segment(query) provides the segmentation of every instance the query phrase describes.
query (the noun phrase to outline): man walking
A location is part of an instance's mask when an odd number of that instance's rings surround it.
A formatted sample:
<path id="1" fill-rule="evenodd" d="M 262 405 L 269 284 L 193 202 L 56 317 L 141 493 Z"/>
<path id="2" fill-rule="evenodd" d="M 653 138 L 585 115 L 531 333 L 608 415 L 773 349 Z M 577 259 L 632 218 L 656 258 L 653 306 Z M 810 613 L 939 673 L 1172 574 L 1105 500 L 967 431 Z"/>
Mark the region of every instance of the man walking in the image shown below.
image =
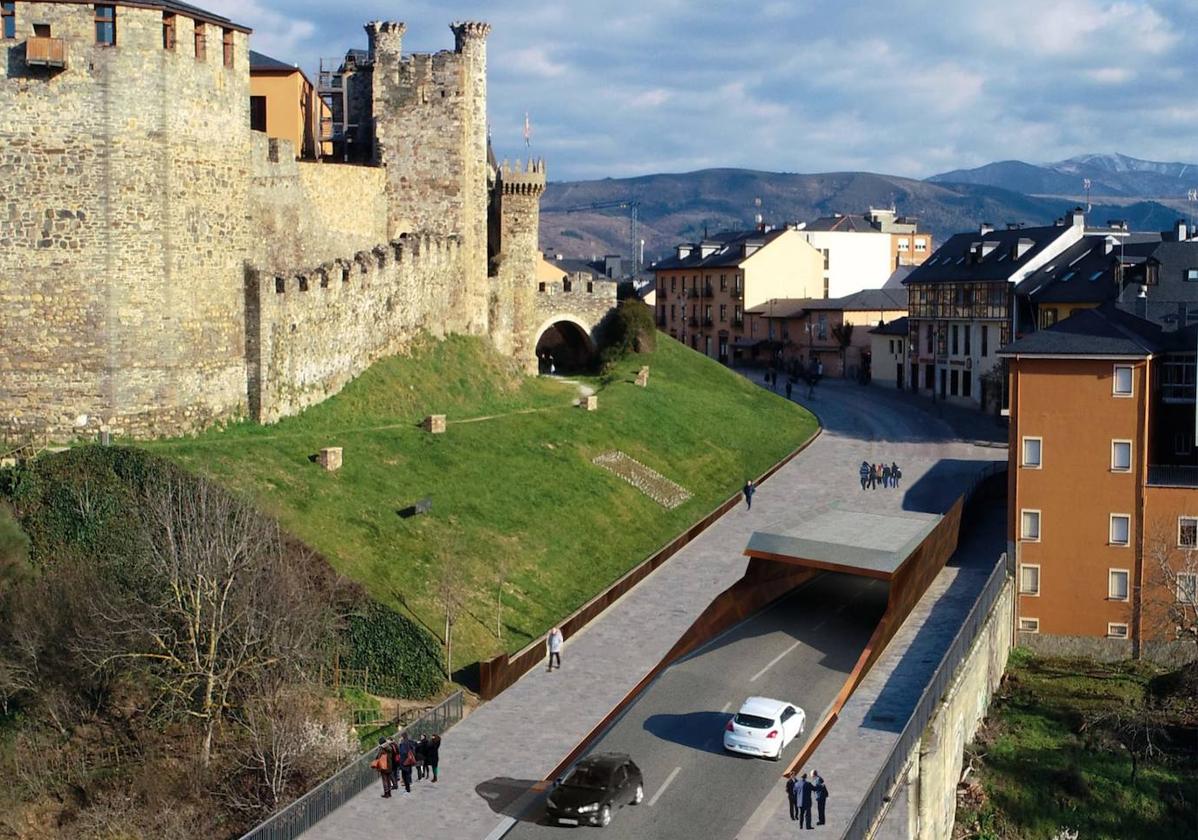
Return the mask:
<path id="1" fill-rule="evenodd" d="M 372 765 L 379 774 L 382 782 L 383 790 L 382 798 L 390 798 L 393 786 L 392 781 L 393 757 L 391 750 L 386 738 L 380 737 L 378 741 L 378 749 Z"/>
<path id="2" fill-rule="evenodd" d="M 892 484 L 893 488 L 898 488 L 899 484 L 899 479 L 901 478 L 902 474 L 896 462 L 892 462 L 891 468 Z"/>
<path id="3" fill-rule="evenodd" d="M 859 469 L 859 474 L 861 487 L 862 491 L 866 489 L 870 471 L 869 464 L 865 461 L 863 461 Z"/>
<path id="4" fill-rule="evenodd" d="M 798 820 L 798 802 L 796 795 L 797 782 L 793 775 L 788 775 L 786 783 L 786 792 L 789 808 L 790 818 L 793 822 Z"/>
<path id="5" fill-rule="evenodd" d="M 425 779 L 427 775 L 426 758 L 426 753 L 428 741 L 428 737 L 425 733 L 415 743 L 415 747 L 416 763 L 415 767 L 417 780 L 421 780 Z"/>
<path id="6" fill-rule="evenodd" d="M 785 386 L 785 391 L 787 400 L 791 400 L 792 396 L 792 382 L 788 379 Z"/>
<path id="7" fill-rule="evenodd" d="M 828 796 L 828 790 L 824 780 L 817 771 L 813 771 L 814 785 L 814 793 L 817 809 L 817 825 L 825 825 L 825 803 Z"/>
<path id="8" fill-rule="evenodd" d="M 811 814 L 813 787 L 811 783 L 808 779 L 808 774 L 804 772 L 798 786 L 797 794 L 799 799 L 799 820 L 801 828 L 812 829 Z"/>
<path id="9" fill-rule="evenodd" d="M 891 478 L 891 469 L 889 465 L 882 464 L 882 468 L 883 488 L 890 488 Z"/>
<path id="10" fill-rule="evenodd" d="M 549 632 L 546 642 L 548 654 L 548 672 L 553 670 L 555 662 L 560 671 L 561 665 L 561 652 L 564 641 L 564 637 L 560 628 L 555 626 Z"/>
<path id="11" fill-rule="evenodd" d="M 751 478 L 747 479 L 742 491 L 748 510 L 751 510 L 752 498 L 756 490 L 756 486 Z"/>

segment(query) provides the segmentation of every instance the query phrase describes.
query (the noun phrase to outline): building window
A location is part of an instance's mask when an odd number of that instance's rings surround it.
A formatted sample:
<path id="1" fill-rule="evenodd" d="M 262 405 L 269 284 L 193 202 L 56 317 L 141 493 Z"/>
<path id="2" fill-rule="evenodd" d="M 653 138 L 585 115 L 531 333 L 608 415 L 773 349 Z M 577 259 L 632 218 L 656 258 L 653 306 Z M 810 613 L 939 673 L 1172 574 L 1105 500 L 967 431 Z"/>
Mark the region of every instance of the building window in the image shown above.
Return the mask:
<path id="1" fill-rule="evenodd" d="M 589 280 L 586 283 L 586 289 L 587 293 L 594 293 L 594 288 L 593 281 Z"/>
<path id="2" fill-rule="evenodd" d="M 719 304 L 719 318 L 720 322 L 727 322 L 727 304 Z"/>
<path id="3" fill-rule="evenodd" d="M 0 3 L 0 19 L 2 19 L 2 37 L 6 39 L 12 39 L 16 37 L 15 13 L 15 2 L 6 1 Z"/>
<path id="4" fill-rule="evenodd" d="M 1130 365 L 1114 365 L 1113 382 L 1113 394 L 1116 396 L 1124 396 L 1129 397 L 1133 395 L 1133 379 L 1132 375 L 1133 369 Z"/>
<path id="5" fill-rule="evenodd" d="M 963 353 L 968 356 L 971 355 L 972 350 L 971 337 L 971 325 L 964 325 L 963 330 Z"/>
<path id="6" fill-rule="evenodd" d="M 172 51 L 176 48 L 176 14 L 165 12 L 163 14 L 163 48 Z"/>
<path id="7" fill-rule="evenodd" d="M 951 326 L 951 355 L 959 355 L 959 345 L 958 341 L 959 337 L 959 326 L 955 324 Z"/>
<path id="8" fill-rule="evenodd" d="M 116 8 L 112 5 L 95 5 L 95 35 L 97 44 L 108 46 L 114 46 L 116 42 L 116 32 L 115 28 Z"/>
<path id="9" fill-rule="evenodd" d="M 671 293 L 676 292 L 676 278 L 671 276 L 670 281 L 670 289 Z"/>
<path id="10" fill-rule="evenodd" d="M 926 251 L 927 245 L 926 240 L 922 239 L 915 239 L 915 250 L 918 252 L 922 252 Z"/>
<path id="11" fill-rule="evenodd" d="M 1190 517 L 1184 516 L 1179 518 L 1178 523 L 1178 546 L 1182 548 L 1198 548 L 1198 517 Z"/>
<path id="12" fill-rule="evenodd" d="M 817 328 L 817 338 L 820 340 L 826 340 L 828 336 L 828 330 L 827 317 L 825 313 L 821 313 L 818 315 Z"/>
<path id="13" fill-rule="evenodd" d="M 950 371 L 950 395 L 955 397 L 959 395 L 959 371 L 955 368 Z"/>
<path id="14" fill-rule="evenodd" d="M 934 352 L 934 332 L 932 324 L 927 324 L 925 329 L 926 341 L 926 353 L 931 354 Z"/>
<path id="15" fill-rule="evenodd" d="M 1188 268 L 1185 273 L 1185 282 L 1198 282 L 1198 268 Z"/>
<path id="16" fill-rule="evenodd" d="M 234 57 L 235 53 L 234 46 L 234 31 L 230 29 L 224 29 L 222 37 L 223 55 L 224 66 L 231 69 L 234 65 Z"/>
<path id="17" fill-rule="evenodd" d="M 1039 510 L 1021 510 L 1021 539 L 1025 541 L 1040 541 L 1040 524 L 1041 515 Z"/>
<path id="18" fill-rule="evenodd" d="M 1022 466 L 1026 468 L 1040 469 L 1041 465 L 1042 438 L 1038 437 L 1023 437 L 1022 442 L 1023 455 L 1022 458 Z"/>
<path id="19" fill-rule="evenodd" d="M 1041 314 L 1041 329 L 1047 329 L 1058 323 L 1058 310 L 1055 308 L 1045 308 Z"/>
<path id="20" fill-rule="evenodd" d="M 1128 639 L 1128 625 L 1125 623 L 1108 623 L 1107 628 L 1107 637 L 1115 639 Z"/>
<path id="21" fill-rule="evenodd" d="M 830 249 L 819 249 L 823 257 L 823 267 L 824 271 L 828 271 L 830 268 Z"/>
<path id="22" fill-rule="evenodd" d="M 1198 573 L 1179 573 L 1177 576 L 1177 602 L 1184 604 L 1198 604 Z"/>
<path id="23" fill-rule="evenodd" d="M 909 244 L 908 240 L 904 239 L 897 240 L 897 250 L 900 252 L 907 252 L 909 249 Z"/>
<path id="24" fill-rule="evenodd" d="M 1128 440 L 1112 440 L 1111 470 L 1117 472 L 1130 472 L 1131 466 L 1132 442 Z"/>
<path id="25" fill-rule="evenodd" d="M 266 96 L 251 96 L 250 118 L 251 130 L 262 132 L 267 132 L 267 105 Z M 544 291 L 544 283 L 539 283 L 540 291 Z"/>
<path id="26" fill-rule="evenodd" d="M 719 284 L 720 282 L 720 291 L 727 291 L 727 278 L 726 274 L 721 274 Z"/>
<path id="27" fill-rule="evenodd" d="M 1109 528 L 1109 541 L 1112 546 L 1128 546 L 1130 543 L 1130 515 L 1124 514 L 1111 514 Z"/>
<path id="28" fill-rule="evenodd" d="M 981 325 L 981 351 L 980 355 L 984 357 L 988 355 L 988 325 Z"/>
<path id="29" fill-rule="evenodd" d="M 206 39 L 205 24 L 197 21 L 195 24 L 194 35 L 194 45 L 195 59 L 198 61 L 206 61 Z"/>
<path id="30" fill-rule="evenodd" d="M 962 395 L 966 397 L 972 397 L 972 375 L 970 371 L 967 370 L 962 372 Z"/>
<path id="31" fill-rule="evenodd" d="M 1020 594 L 1036 596 L 1040 595 L 1040 565 L 1033 565 L 1023 564 L 1020 568 Z"/>
<path id="32" fill-rule="evenodd" d="M 1021 616 L 1019 620 L 1019 629 L 1021 632 L 1034 633 L 1039 633 L 1039 622 L 1038 618 L 1026 617 Z"/>
<path id="33" fill-rule="evenodd" d="M 823 299 L 829 299 L 830 295 L 830 279 L 827 277 L 823 277 Z"/>
<path id="34" fill-rule="evenodd" d="M 1129 574 L 1128 570 L 1122 569 L 1110 569 L 1108 580 L 1108 598 L 1112 600 L 1125 601 L 1129 600 Z"/>

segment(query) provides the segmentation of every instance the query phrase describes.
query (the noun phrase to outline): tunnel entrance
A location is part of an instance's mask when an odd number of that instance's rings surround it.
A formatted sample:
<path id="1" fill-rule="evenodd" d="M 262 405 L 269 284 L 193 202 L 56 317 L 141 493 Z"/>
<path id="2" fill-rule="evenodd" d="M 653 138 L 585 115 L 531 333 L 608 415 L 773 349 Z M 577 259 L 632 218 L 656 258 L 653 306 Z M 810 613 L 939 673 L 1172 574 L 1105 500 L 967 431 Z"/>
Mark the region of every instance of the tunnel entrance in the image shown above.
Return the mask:
<path id="1" fill-rule="evenodd" d="M 593 344 L 588 334 L 577 324 L 570 321 L 562 320 L 553 323 L 543 331 L 536 344 L 536 355 L 538 362 L 538 371 L 542 374 L 571 374 L 589 371 L 594 366 L 595 356 Z"/>

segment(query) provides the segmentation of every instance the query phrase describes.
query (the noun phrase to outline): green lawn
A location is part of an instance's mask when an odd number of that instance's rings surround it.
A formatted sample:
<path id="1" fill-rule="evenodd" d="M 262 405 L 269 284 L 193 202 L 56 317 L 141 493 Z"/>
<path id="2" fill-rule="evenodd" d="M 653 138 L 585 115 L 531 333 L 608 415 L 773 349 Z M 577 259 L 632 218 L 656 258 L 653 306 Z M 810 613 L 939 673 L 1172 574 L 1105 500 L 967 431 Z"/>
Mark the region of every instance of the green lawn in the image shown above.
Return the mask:
<path id="1" fill-rule="evenodd" d="M 1038 658 L 1021 649 L 1012 653 L 1005 682 L 971 751 L 982 756 L 978 776 L 986 795 L 983 805 L 958 807 L 955 837 L 981 840 L 1051 838 L 1065 827 L 1078 831 L 1079 840 L 1105 838 L 1158 840 L 1195 836 L 1198 831 L 1198 761 L 1193 700 L 1163 697 L 1151 689 L 1160 671 L 1143 663 L 1104 664 L 1081 660 Z M 1153 708 L 1153 714 L 1173 729 L 1171 741 L 1157 738 L 1167 749 L 1157 757 L 1140 763 L 1134 784 L 1131 780 L 1132 763 L 1126 749 L 1095 718 L 1108 711 Z"/>
<path id="2" fill-rule="evenodd" d="M 624 360 L 610 381 L 584 380 L 599 392 L 599 412 L 586 412 L 570 404 L 579 395 L 576 384 L 524 376 L 480 340 L 454 337 L 443 342 L 421 341 L 408 356 L 380 361 L 336 397 L 269 428 L 246 423 L 214 429 L 198 437 L 146 444 L 151 449 L 243 492 L 378 598 L 396 606 L 401 598 L 418 618 L 439 633 L 443 617 L 435 591 L 438 571 L 447 556 L 458 557 L 471 594 L 455 632 L 455 667 L 526 644 L 738 489 L 748 475 L 760 473 L 812 435 L 817 425 L 810 414 L 669 339 L 660 338 L 657 352 Z M 694 498 L 669 512 L 615 476 L 589 463 L 593 455 L 618 448 L 688 489 Z M 323 446 L 344 446 L 345 465 L 339 473 L 326 474 L 308 459 Z M 496 634 L 496 569 L 508 566 L 501 639 Z M 431 412 L 449 415 L 448 434 L 433 437 L 416 427 Z M 404 519 L 397 512 L 426 495 L 433 501 L 431 514 Z M 641 364 L 652 366 L 648 389 L 631 382 Z"/>

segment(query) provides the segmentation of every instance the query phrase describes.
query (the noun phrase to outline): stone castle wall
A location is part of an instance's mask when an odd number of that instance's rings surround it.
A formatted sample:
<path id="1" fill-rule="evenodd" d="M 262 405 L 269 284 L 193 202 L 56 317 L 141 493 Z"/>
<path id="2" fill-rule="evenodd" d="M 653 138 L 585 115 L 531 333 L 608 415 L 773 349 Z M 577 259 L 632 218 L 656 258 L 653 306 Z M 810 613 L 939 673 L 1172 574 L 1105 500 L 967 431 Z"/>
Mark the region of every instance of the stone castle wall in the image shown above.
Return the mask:
<path id="1" fill-rule="evenodd" d="M 162 10 L 117 6 L 117 46 L 95 45 L 94 9 L 90 4 L 17 2 L 17 39 L 0 47 L 0 257 L 0 428 L 65 436 L 106 423 L 120 431 L 143 434 L 158 428 L 189 429 L 237 412 L 245 400 L 242 261 L 247 242 L 246 207 L 249 192 L 248 35 L 235 30 L 233 68 L 224 66 L 221 28 L 207 26 L 207 61 L 195 59 L 193 20 L 179 14 L 177 48 L 164 50 Z M 51 35 L 66 42 L 65 70 L 26 65 L 25 44 L 35 23 L 51 25 Z"/>
<path id="2" fill-rule="evenodd" d="M 387 206 L 384 191 L 385 174 L 379 167 L 296 161 L 290 141 L 270 140 L 263 134 L 254 132 L 249 215 L 252 229 L 250 260 L 255 267 L 280 272 L 295 266 L 314 265 L 387 242 Z"/>
<path id="3" fill-rule="evenodd" d="M 316 268 L 285 273 L 254 269 L 248 273 L 246 297 L 248 331 L 247 358 L 251 415 L 261 422 L 272 422 L 320 402 L 336 393 L 377 359 L 399 352 L 421 331 L 443 336 L 446 317 L 444 305 L 465 269 L 460 238 L 405 234 L 387 245 L 328 262 Z"/>

